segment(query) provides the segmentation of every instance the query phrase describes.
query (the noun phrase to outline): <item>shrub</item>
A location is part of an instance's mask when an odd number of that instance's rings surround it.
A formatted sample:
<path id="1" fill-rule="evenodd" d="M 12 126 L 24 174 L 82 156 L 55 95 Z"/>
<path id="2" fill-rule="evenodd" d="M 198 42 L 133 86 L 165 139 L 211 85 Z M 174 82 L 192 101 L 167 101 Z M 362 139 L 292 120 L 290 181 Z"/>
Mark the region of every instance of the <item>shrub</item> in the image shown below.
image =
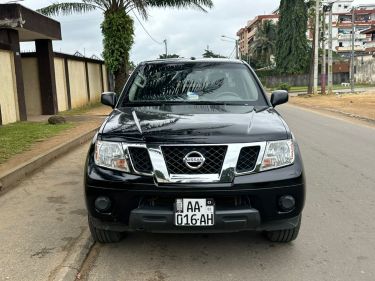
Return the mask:
<path id="1" fill-rule="evenodd" d="M 291 87 L 288 83 L 282 83 L 278 86 L 278 90 L 284 90 L 289 92 Z"/>

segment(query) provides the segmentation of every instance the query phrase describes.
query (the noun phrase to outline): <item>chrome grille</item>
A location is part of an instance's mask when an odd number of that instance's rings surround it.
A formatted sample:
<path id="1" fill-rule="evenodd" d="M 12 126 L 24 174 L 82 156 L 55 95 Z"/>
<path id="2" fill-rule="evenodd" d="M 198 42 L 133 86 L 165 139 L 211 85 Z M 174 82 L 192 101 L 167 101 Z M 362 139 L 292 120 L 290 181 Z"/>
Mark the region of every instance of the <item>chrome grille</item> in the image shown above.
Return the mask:
<path id="1" fill-rule="evenodd" d="M 149 154 L 147 148 L 137 147 L 129 147 L 128 149 L 132 161 L 133 167 L 136 171 L 140 173 L 151 174 L 153 171 L 153 169 Z"/>
<path id="2" fill-rule="evenodd" d="M 220 174 L 226 154 L 227 150 L 227 146 L 162 146 L 161 148 L 163 153 L 166 164 L 169 174 L 176 175 L 194 175 L 213 174 Z M 204 156 L 205 160 L 204 164 L 198 169 L 194 170 L 190 168 L 185 164 L 183 159 L 190 153 L 195 151 L 200 153 Z"/>
<path id="3" fill-rule="evenodd" d="M 254 171 L 260 150 L 260 146 L 253 146 L 251 147 L 244 147 L 241 149 L 236 168 L 237 173 L 242 173 Z"/>

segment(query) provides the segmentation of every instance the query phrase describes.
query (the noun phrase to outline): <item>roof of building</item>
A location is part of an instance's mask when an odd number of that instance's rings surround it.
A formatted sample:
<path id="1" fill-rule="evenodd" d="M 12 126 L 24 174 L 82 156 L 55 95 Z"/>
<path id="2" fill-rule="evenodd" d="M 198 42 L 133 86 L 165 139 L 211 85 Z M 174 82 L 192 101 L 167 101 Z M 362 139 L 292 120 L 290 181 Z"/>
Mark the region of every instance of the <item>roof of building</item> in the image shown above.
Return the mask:
<path id="1" fill-rule="evenodd" d="M 19 41 L 32 41 L 40 39 L 61 40 L 61 27 L 59 22 L 52 19 L 32 10 L 25 7 L 19 4 L 0 4 L 0 28 L 10 29 L 14 29 L 18 30 L 19 34 Z"/>
<path id="2" fill-rule="evenodd" d="M 248 26 L 247 24 L 247 28 L 248 28 L 260 21 L 266 19 L 276 19 L 280 17 L 278 14 L 272 14 L 268 15 L 260 15 L 256 16 L 253 20 L 249 21 Z"/>
<path id="3" fill-rule="evenodd" d="M 369 28 L 360 32 L 362 34 L 370 34 L 375 33 L 375 26 L 373 26 Z"/>

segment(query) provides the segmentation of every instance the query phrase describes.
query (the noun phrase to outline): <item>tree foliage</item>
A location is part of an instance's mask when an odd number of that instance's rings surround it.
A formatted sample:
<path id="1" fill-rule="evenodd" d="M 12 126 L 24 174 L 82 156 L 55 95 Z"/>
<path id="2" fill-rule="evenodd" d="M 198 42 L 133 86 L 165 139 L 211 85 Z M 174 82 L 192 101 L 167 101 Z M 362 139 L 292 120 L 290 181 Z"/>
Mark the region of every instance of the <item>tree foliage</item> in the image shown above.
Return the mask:
<path id="1" fill-rule="evenodd" d="M 106 13 L 105 18 L 101 26 L 103 37 L 103 43 L 104 47 L 103 56 L 108 67 L 111 72 L 116 73 L 121 67 L 123 65 L 124 61 L 128 61 L 130 49 L 134 42 L 134 26 L 133 19 L 122 10 L 115 12 Z"/>
<path id="2" fill-rule="evenodd" d="M 103 56 L 108 67 L 115 74 L 115 87 L 117 91 L 122 88 L 126 80 L 126 73 L 129 62 L 129 53 L 134 41 L 134 23 L 129 14 L 132 10 L 138 12 L 144 19 L 148 19 L 148 10 L 152 7 L 196 8 L 202 11 L 207 11 L 206 8 L 212 8 L 213 4 L 212 0 L 82 0 L 74 2 L 57 2 L 38 10 L 41 13 L 48 16 L 67 15 L 78 13 L 83 13 L 95 10 L 100 10 L 104 13 L 105 19 L 101 26 L 104 37 L 103 42 L 104 47 Z"/>
<path id="3" fill-rule="evenodd" d="M 308 18 L 307 11 L 307 6 L 304 0 L 281 0 L 280 5 L 280 17 L 278 27 L 278 36 L 276 46 L 276 61 L 278 72 L 285 74 L 296 74 L 305 72 L 308 66 L 308 58 L 309 48 L 306 35 L 307 29 L 307 22 Z"/>
<path id="4" fill-rule="evenodd" d="M 277 30 L 277 26 L 273 21 L 267 20 L 259 25 L 255 35 L 254 41 L 251 45 L 250 51 L 252 59 L 257 62 L 257 67 L 266 67 L 272 65 L 271 59 L 274 54 L 276 50 Z"/>
<path id="5" fill-rule="evenodd" d="M 226 58 L 226 57 L 219 54 L 217 54 L 210 50 L 206 49 L 202 56 L 205 58 Z"/>
<path id="6" fill-rule="evenodd" d="M 164 55 L 159 55 L 159 59 L 163 59 L 174 58 L 180 58 L 180 56 L 176 54 L 162 54 Z"/>

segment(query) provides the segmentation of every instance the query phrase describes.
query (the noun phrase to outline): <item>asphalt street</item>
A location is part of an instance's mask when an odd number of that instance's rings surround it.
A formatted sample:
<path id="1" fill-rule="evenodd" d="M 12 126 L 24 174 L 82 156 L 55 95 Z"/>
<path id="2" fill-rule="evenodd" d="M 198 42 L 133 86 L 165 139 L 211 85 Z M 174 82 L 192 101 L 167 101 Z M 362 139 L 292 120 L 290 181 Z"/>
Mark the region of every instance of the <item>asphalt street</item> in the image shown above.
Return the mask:
<path id="1" fill-rule="evenodd" d="M 308 191 L 301 232 L 298 240 L 288 245 L 282 245 L 268 242 L 259 234 L 249 233 L 197 235 L 177 235 L 132 233 L 120 244 L 95 246 L 90 262 L 88 280 L 145 280 L 149 281 L 174 280 L 296 280 L 358 280 L 375 280 L 375 152 L 375 129 L 307 111 L 290 105 L 280 106 L 280 111 L 292 129 L 301 146 L 307 177 Z"/>
<path id="2" fill-rule="evenodd" d="M 375 280 L 375 128 L 319 114 L 288 105 L 280 106 L 280 111 L 292 129 L 301 147 L 306 171 L 308 193 L 299 239 L 290 244 L 277 244 L 266 241 L 260 234 L 247 233 L 198 235 L 130 233 L 121 243 L 109 245 L 95 244 L 83 268 L 82 280 L 141 280 L 152 281 L 175 280 L 326 280 Z M 0 236 L 1 240 L 0 257 L 0 280 L 52 280 L 69 252 L 79 250 L 76 241 L 87 227 L 82 185 L 83 164 L 87 146 L 82 147 L 57 160 L 49 166 L 22 182 L 20 186 L 0 197 Z"/>

